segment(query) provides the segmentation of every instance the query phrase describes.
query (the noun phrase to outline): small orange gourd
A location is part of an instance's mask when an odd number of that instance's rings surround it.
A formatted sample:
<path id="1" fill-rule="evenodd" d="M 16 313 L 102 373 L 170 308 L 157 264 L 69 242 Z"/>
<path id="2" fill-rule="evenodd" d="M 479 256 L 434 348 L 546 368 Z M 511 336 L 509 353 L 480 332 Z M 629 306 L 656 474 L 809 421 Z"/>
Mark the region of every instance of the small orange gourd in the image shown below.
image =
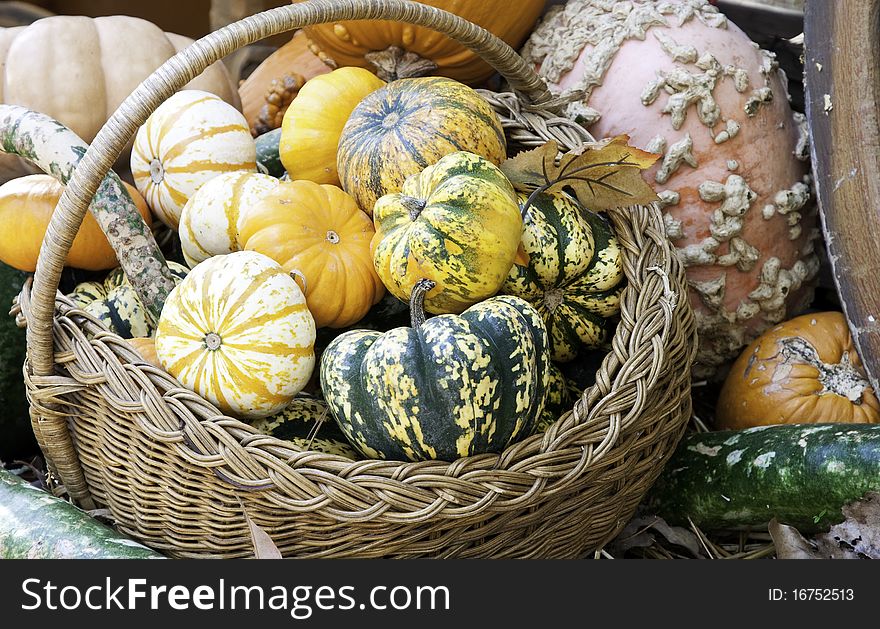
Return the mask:
<path id="1" fill-rule="evenodd" d="M 300 180 L 281 183 L 245 213 L 239 226 L 239 243 L 242 249 L 259 252 L 275 260 L 299 282 L 317 327 L 343 328 L 361 320 L 370 308 L 383 297 L 385 288 L 373 266 L 370 243 L 375 231 L 372 221 L 358 206 L 352 197 L 336 186 Z"/>
<path id="2" fill-rule="evenodd" d="M 717 403 L 716 424 L 717 429 L 741 429 L 760 425 L 839 422 L 846 423 L 880 423 L 880 404 L 856 353 L 845 318 L 840 312 L 822 312 L 803 315 L 777 325 L 756 339 L 737 359 L 725 381 Z"/>
<path id="3" fill-rule="evenodd" d="M 21 271 L 34 272 L 40 248 L 53 212 L 65 187 L 51 175 L 35 174 L 11 180 L 0 186 L 0 261 Z M 97 221 L 91 213 L 87 212 L 67 258 L 67 266 L 92 271 L 106 270 L 118 266 L 117 257 Z M 134 187 L 125 184 L 127 190 L 148 226 L 152 224 L 150 211 L 145 201 Z"/>

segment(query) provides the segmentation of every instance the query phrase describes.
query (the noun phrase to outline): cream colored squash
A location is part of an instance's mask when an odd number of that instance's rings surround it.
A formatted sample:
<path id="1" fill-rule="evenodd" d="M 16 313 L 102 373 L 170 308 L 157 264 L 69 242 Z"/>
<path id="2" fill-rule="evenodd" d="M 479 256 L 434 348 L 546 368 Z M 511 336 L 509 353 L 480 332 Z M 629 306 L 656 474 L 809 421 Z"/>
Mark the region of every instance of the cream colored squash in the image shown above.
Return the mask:
<path id="1" fill-rule="evenodd" d="M 252 251 L 240 251 L 211 258 L 196 266 L 170 294 L 163 309 L 156 334 L 156 353 L 162 366 L 185 386 L 215 404 L 221 411 L 246 419 L 270 416 L 284 408 L 307 383 L 315 365 L 315 325 L 299 286 L 278 264 L 266 256 Z"/>
<path id="2" fill-rule="evenodd" d="M 175 94 L 156 109 L 137 132 L 131 158 L 131 170 L 137 187 L 159 219 L 173 229 L 177 229 L 183 208 L 191 196 L 207 181 L 225 172 L 247 171 L 256 173 L 256 147 L 244 116 L 236 109 L 213 94 L 199 90 L 184 90 Z"/>
<path id="3" fill-rule="evenodd" d="M 147 76 L 178 51 L 192 43 L 192 39 L 171 33 L 165 33 L 156 25 L 143 19 L 121 15 L 92 18 L 81 16 L 54 16 L 41 19 L 28 26 L 0 28 L 0 102 L 20 105 L 44 113 L 66 125 L 89 144 L 100 128 L 119 105 Z M 216 62 L 188 84 L 185 89 L 200 89 L 213 93 L 240 110 L 240 98 L 235 84 L 222 62 Z M 0 182 L 35 171 L 18 158 L 0 155 Z M 128 167 L 130 146 L 123 151 L 118 164 Z"/>
<path id="4" fill-rule="evenodd" d="M 183 208 L 178 232 L 185 261 L 191 267 L 215 255 L 227 254 L 241 249 L 238 242 L 238 236 L 244 211 L 255 205 L 279 183 L 277 179 L 265 174 L 237 171 L 219 175 L 205 183 L 189 200 Z"/>

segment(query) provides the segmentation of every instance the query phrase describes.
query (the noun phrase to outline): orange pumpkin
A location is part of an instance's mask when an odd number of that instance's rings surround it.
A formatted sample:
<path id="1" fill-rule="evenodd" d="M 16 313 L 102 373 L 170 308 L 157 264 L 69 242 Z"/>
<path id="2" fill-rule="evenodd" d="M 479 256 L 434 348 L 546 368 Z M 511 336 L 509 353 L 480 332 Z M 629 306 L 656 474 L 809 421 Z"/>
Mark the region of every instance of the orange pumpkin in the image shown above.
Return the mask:
<path id="1" fill-rule="evenodd" d="M 346 66 L 358 66 L 376 70 L 379 77 L 386 81 L 430 74 L 450 77 L 471 85 L 480 85 L 493 74 L 493 70 L 474 53 L 447 37 L 433 30 L 404 23 L 381 20 L 366 20 L 315 25 L 304 28 L 311 42 L 313 52 L 331 67 Z M 421 2 L 453 13 L 488 30 L 515 48 L 519 47 L 533 28 L 545 5 L 545 0 L 520 0 L 513 9 L 510 0 L 424 0 Z"/>
<path id="2" fill-rule="evenodd" d="M 63 185 L 51 175 L 35 174 L 11 180 L 0 186 L 0 260 L 21 271 L 34 272 L 39 251 L 52 214 L 64 189 Z M 116 255 L 92 213 L 87 213 L 68 255 L 67 266 L 92 271 L 111 269 L 119 265 Z M 152 218 L 146 203 L 134 187 L 124 184 L 148 226 L 152 224 Z"/>
<path id="3" fill-rule="evenodd" d="M 127 343 L 134 347 L 141 357 L 149 363 L 157 367 L 162 368 L 156 353 L 155 344 L 155 340 L 151 337 L 135 337 L 137 338 L 128 339 Z"/>
<path id="4" fill-rule="evenodd" d="M 303 180 L 280 184 L 245 212 L 239 227 L 239 243 L 242 249 L 256 251 L 273 259 L 294 276 L 304 292 L 308 306 L 317 327 L 343 328 L 361 320 L 370 308 L 382 298 L 386 290 L 373 266 L 370 243 L 375 231 L 372 221 L 358 206 L 352 197 L 336 186 Z"/>
<path id="5" fill-rule="evenodd" d="M 845 318 L 840 312 L 824 312 L 799 316 L 776 326 L 759 337 L 739 356 L 726 379 L 719 397 L 716 413 L 716 428 L 721 429 L 739 429 L 769 424 L 842 422 L 847 423 L 880 423 L 880 404 L 867 378 L 853 344 Z"/>

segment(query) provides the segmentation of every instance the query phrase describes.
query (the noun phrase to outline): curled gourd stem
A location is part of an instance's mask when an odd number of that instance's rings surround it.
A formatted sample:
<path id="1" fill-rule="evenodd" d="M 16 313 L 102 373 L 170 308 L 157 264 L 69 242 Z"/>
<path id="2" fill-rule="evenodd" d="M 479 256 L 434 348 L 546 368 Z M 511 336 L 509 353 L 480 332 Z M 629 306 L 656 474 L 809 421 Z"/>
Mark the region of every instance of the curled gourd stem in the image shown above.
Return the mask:
<path id="1" fill-rule="evenodd" d="M 435 282 L 429 279 L 423 278 L 418 281 L 414 286 L 411 293 L 410 298 L 411 327 L 415 329 L 419 328 L 426 320 L 424 309 L 424 301 L 426 294 L 436 286 Z"/>
<path id="2" fill-rule="evenodd" d="M 304 294 L 307 292 L 307 281 L 305 276 L 300 270 L 294 269 L 289 272 L 289 274 L 296 282 L 296 278 L 300 278 L 302 285 L 302 290 Z"/>

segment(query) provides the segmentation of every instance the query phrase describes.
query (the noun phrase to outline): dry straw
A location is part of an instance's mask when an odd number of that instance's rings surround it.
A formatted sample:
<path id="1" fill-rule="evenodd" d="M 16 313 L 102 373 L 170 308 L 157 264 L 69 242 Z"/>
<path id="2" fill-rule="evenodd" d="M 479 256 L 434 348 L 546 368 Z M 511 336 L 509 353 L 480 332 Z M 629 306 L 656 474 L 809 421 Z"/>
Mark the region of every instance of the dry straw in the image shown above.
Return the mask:
<path id="1" fill-rule="evenodd" d="M 504 120 L 514 146 L 529 146 L 551 137 L 570 147 L 591 138 L 560 116 L 546 86 L 513 50 L 484 30 L 449 13 L 406 0 L 318 0 L 269 10 L 214 32 L 177 54 L 140 85 L 103 127 L 79 165 L 53 217 L 32 283 L 25 287 L 16 309 L 28 328 L 28 359 L 25 374 L 34 430 L 53 473 L 73 499 L 83 506 L 106 505 L 122 531 L 171 556 L 251 556 L 253 549 L 245 514 L 268 532 L 286 557 L 577 557 L 599 548 L 623 527 L 673 451 L 690 417 L 690 370 L 696 346 L 693 316 L 687 300 L 684 270 L 665 235 L 663 219 L 656 205 L 608 212 L 622 246 L 627 287 L 622 297 L 621 320 L 594 384 L 549 431 L 513 445 L 501 453 L 464 458 L 454 462 L 352 461 L 332 455 L 303 451 L 226 416 L 164 372 L 143 362 L 126 343 L 57 292 L 63 262 L 96 188 L 130 138 L 155 108 L 210 63 L 261 38 L 311 24 L 344 20 L 385 18 L 433 28 L 472 48 L 507 80 L 512 93 L 488 95 Z"/>

